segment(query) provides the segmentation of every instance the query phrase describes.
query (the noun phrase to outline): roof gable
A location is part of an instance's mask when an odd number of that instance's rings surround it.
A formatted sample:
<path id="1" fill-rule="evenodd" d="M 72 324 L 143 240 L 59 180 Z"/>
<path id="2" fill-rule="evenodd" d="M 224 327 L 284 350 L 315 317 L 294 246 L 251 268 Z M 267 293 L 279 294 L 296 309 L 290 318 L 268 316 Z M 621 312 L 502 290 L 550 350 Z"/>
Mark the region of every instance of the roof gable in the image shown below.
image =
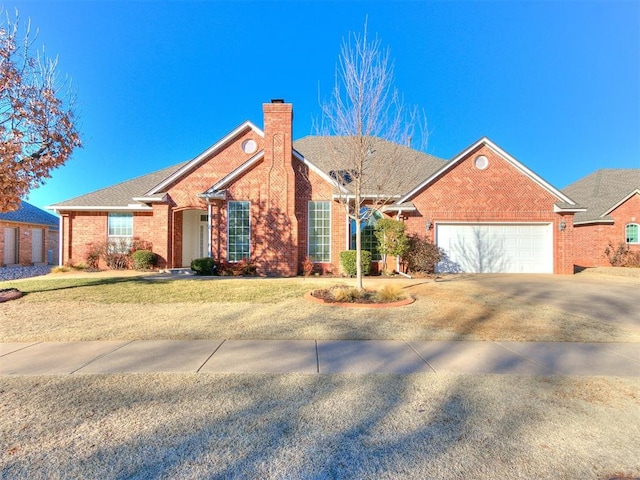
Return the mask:
<path id="1" fill-rule="evenodd" d="M 640 169 L 600 169 L 566 187 L 563 191 L 569 195 L 587 208 L 585 212 L 576 214 L 574 224 L 611 222 L 614 220 L 609 215 L 617 208 L 640 191 Z"/>
<path id="2" fill-rule="evenodd" d="M 169 186 L 187 175 L 201 164 L 231 143 L 237 136 L 249 130 L 253 130 L 258 136 L 264 137 L 264 133 L 250 121 L 246 121 L 233 130 L 227 135 L 190 161 L 172 175 L 166 178 L 145 193 L 145 196 L 152 196 L 161 192 Z"/>
<path id="3" fill-rule="evenodd" d="M 417 194 L 461 162 L 473 151 L 484 145 L 489 148 L 517 170 L 554 196 L 561 202 L 568 205 L 577 205 L 572 199 L 554 187 L 521 163 L 486 137 L 483 137 L 465 149 L 456 156 L 397 201 L 398 204 L 407 202 L 414 198 Z"/>
<path id="4" fill-rule="evenodd" d="M 635 195 L 639 195 L 640 197 L 640 188 L 631 192 L 623 198 L 617 203 L 604 213 L 603 216 L 609 215 L 611 213 L 624 203 Z"/>

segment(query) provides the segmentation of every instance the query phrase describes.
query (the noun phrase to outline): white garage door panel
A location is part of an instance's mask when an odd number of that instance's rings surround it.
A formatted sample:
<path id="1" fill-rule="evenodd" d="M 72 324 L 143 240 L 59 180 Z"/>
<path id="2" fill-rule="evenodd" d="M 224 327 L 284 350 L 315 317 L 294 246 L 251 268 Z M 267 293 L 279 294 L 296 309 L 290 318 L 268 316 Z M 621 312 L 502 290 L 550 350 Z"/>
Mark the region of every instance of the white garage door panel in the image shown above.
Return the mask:
<path id="1" fill-rule="evenodd" d="M 436 229 L 436 244 L 445 251 L 447 258 L 436 267 L 439 272 L 496 273 L 553 273 L 553 234 L 551 224 L 437 224 Z"/>

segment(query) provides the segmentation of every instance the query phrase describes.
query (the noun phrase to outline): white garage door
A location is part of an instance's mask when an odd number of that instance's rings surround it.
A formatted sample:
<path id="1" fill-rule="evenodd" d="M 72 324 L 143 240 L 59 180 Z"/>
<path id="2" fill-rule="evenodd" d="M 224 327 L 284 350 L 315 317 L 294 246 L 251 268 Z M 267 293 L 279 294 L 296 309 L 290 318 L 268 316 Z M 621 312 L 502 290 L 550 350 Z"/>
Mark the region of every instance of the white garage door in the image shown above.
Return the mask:
<path id="1" fill-rule="evenodd" d="M 553 232 L 551 224 L 436 224 L 436 244 L 446 252 L 446 259 L 437 266 L 437 272 L 491 273 L 553 273 Z"/>

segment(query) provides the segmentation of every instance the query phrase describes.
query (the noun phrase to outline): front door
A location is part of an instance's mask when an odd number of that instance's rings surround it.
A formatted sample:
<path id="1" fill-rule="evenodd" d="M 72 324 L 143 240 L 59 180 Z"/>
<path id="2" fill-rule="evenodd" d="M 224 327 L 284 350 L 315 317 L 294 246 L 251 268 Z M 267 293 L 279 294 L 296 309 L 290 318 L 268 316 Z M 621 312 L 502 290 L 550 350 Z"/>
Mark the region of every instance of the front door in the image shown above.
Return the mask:
<path id="1" fill-rule="evenodd" d="M 208 224 L 206 212 L 199 210 L 188 210 L 183 213 L 183 234 L 182 265 L 189 268 L 192 260 L 208 256 L 208 249 L 209 245 L 208 238 Z"/>

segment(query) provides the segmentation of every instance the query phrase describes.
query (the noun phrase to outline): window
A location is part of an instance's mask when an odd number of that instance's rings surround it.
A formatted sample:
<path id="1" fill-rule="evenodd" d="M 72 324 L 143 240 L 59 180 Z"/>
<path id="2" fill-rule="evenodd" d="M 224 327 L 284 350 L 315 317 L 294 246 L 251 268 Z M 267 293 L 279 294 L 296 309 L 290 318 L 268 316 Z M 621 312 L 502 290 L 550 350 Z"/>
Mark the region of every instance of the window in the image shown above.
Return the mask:
<path id="1" fill-rule="evenodd" d="M 249 249 L 250 235 L 250 202 L 246 201 L 230 201 L 228 204 L 228 252 L 227 254 L 228 260 L 233 262 L 242 260 L 244 258 L 249 258 L 250 253 Z"/>
<path id="2" fill-rule="evenodd" d="M 374 231 L 378 219 L 382 218 L 382 214 L 376 210 L 372 211 L 366 207 L 362 207 L 360 216 L 365 220 L 361 222 L 361 246 L 362 250 L 369 250 L 372 254 L 372 260 L 381 260 L 381 257 L 378 251 L 378 243 Z M 351 237 L 350 248 L 355 251 L 356 247 L 356 241 L 355 220 L 351 220 L 350 225 L 350 231 Z"/>
<path id="3" fill-rule="evenodd" d="M 331 204 L 327 201 L 309 201 L 308 230 L 308 254 L 313 262 L 330 262 L 331 226 Z"/>
<path id="4" fill-rule="evenodd" d="M 133 234 L 133 213 L 108 213 L 108 236 L 109 246 L 114 252 L 121 253 L 125 253 L 131 245 Z"/>
<path id="5" fill-rule="evenodd" d="M 627 224 L 625 228 L 626 243 L 633 244 L 640 243 L 639 236 L 639 224 Z"/>

